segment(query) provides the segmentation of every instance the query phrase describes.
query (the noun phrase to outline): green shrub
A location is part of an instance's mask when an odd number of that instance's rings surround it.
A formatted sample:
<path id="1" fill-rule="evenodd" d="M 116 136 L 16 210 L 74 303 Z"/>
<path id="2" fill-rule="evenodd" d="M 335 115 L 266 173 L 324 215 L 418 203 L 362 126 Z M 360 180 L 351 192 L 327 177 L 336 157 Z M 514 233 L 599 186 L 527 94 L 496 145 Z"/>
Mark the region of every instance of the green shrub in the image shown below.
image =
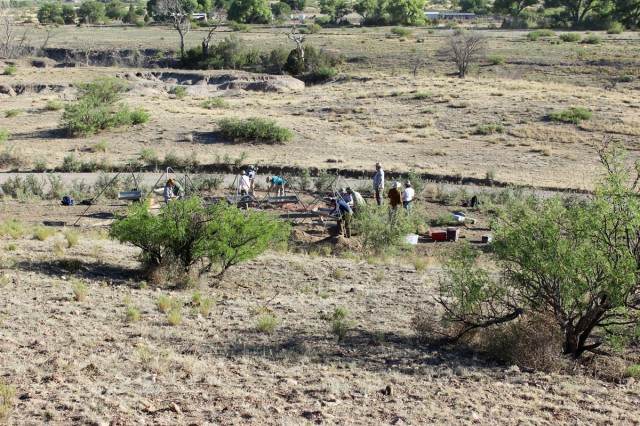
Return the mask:
<path id="1" fill-rule="evenodd" d="M 103 153 L 107 151 L 109 145 L 107 140 L 103 139 L 94 143 L 90 148 L 90 151 L 94 153 L 103 152 Z"/>
<path id="2" fill-rule="evenodd" d="M 611 23 L 610 23 L 608 28 L 607 30 L 607 34 L 621 34 L 625 29 L 624 25 L 618 22 L 613 22 Z"/>
<path id="3" fill-rule="evenodd" d="M 137 109 L 133 112 L 124 104 L 116 104 L 126 87 L 124 83 L 115 78 L 107 77 L 99 77 L 88 83 L 78 83 L 79 98 L 76 103 L 65 105 L 65 110 L 61 118 L 60 127 L 66 130 L 70 136 L 75 137 L 88 135 L 119 126 L 137 124 L 147 121 L 149 117 L 143 110 Z"/>
<path id="4" fill-rule="evenodd" d="M 48 111 L 56 111 L 61 110 L 64 108 L 64 104 L 62 102 L 54 100 L 49 100 L 45 106 L 45 110 Z"/>
<path id="5" fill-rule="evenodd" d="M 213 97 L 205 100 L 201 102 L 201 107 L 206 109 L 223 108 L 227 108 L 228 104 L 220 97 Z"/>
<path id="6" fill-rule="evenodd" d="M 552 30 L 546 29 L 542 29 L 540 30 L 531 31 L 527 34 L 527 38 L 532 41 L 536 41 L 537 40 L 541 37 L 551 37 L 555 35 L 554 31 Z"/>
<path id="7" fill-rule="evenodd" d="M 415 232 L 415 228 L 405 210 L 401 208 L 395 211 L 395 215 L 391 215 L 391 210 L 385 206 L 381 207 L 370 205 L 363 209 L 359 210 L 353 221 L 353 228 L 355 233 L 361 238 L 364 250 L 371 253 L 398 253 L 412 248 L 406 242 L 406 236 Z"/>
<path id="8" fill-rule="evenodd" d="M 70 154 L 63 158 L 63 163 L 61 167 L 61 171 L 66 173 L 70 173 L 79 172 L 81 168 L 81 162 L 75 158 L 74 154 Z"/>
<path id="9" fill-rule="evenodd" d="M 126 309 L 125 318 L 126 322 L 137 322 L 141 319 L 141 314 L 140 310 L 136 308 L 131 306 L 127 306 Z"/>
<path id="10" fill-rule="evenodd" d="M 558 112 L 551 112 L 548 116 L 549 120 L 578 124 L 583 120 L 588 120 L 592 118 L 592 113 L 588 110 L 581 108 L 571 108 L 571 109 Z"/>
<path id="11" fill-rule="evenodd" d="M 182 308 L 172 308 L 167 314 L 167 320 L 170 325 L 175 326 L 180 325 L 182 322 Z"/>
<path id="12" fill-rule="evenodd" d="M 275 121 L 254 117 L 247 119 L 232 119 L 226 118 L 218 121 L 218 125 L 221 133 L 225 136 L 234 140 L 245 140 L 269 143 L 281 143 L 290 140 L 293 136 L 291 131 L 283 127 L 278 126 Z"/>
<path id="13" fill-rule="evenodd" d="M 323 82 L 331 79 L 336 76 L 336 71 L 328 65 L 324 65 L 320 67 L 304 75 L 303 75 L 302 79 L 307 83 L 313 84 Z"/>
<path id="14" fill-rule="evenodd" d="M 43 241 L 52 236 L 56 234 L 56 229 L 52 227 L 43 226 L 39 226 L 34 229 L 33 237 L 40 241 Z"/>
<path id="15" fill-rule="evenodd" d="M 504 56 L 498 55 L 492 55 L 487 58 L 489 62 L 493 65 L 500 65 L 504 64 L 505 60 Z"/>
<path id="16" fill-rule="evenodd" d="M 502 125 L 496 124 L 488 124 L 484 125 L 480 125 L 476 126 L 476 128 L 474 132 L 474 134 L 483 135 L 488 135 L 494 133 L 501 133 L 504 131 L 504 127 Z"/>
<path id="17" fill-rule="evenodd" d="M 7 130 L 3 128 L 0 128 L 0 145 L 3 144 L 8 141 L 11 137 L 12 136 L 10 132 Z"/>
<path id="18" fill-rule="evenodd" d="M 111 237 L 123 243 L 130 243 L 142 249 L 144 259 L 150 265 L 179 265 L 180 270 L 190 272 L 192 267 L 197 266 L 200 273 L 212 270 L 220 277 L 226 270 L 234 265 L 253 258 L 282 241 L 286 241 L 291 231 L 289 225 L 279 221 L 266 212 L 243 211 L 225 203 L 218 203 L 205 207 L 198 196 L 181 200 L 173 201 L 162 206 L 160 215 L 151 214 L 144 204 L 131 206 L 127 216 L 118 217 L 112 226 L 110 232 Z"/>
<path id="19" fill-rule="evenodd" d="M 576 42 L 581 40 L 581 35 L 577 33 L 565 33 L 560 35 L 560 39 L 564 42 Z"/>
<path id="20" fill-rule="evenodd" d="M 315 23 L 311 23 L 313 24 L 308 24 L 304 29 L 304 33 L 309 34 L 316 34 L 321 32 L 322 28 L 321 26 Z"/>
<path id="21" fill-rule="evenodd" d="M 273 333 L 277 324 L 277 319 L 275 315 L 265 313 L 258 316 L 257 321 L 256 327 L 257 331 L 262 333 L 269 334 Z"/>
<path id="22" fill-rule="evenodd" d="M 169 312 L 172 309 L 177 308 L 182 309 L 184 305 L 183 301 L 178 299 L 174 299 L 164 295 L 159 295 L 156 300 L 156 306 L 159 311 L 165 313 Z"/>
<path id="23" fill-rule="evenodd" d="M 602 41 L 602 37 L 599 36 L 595 34 L 590 34 L 582 40 L 582 43 L 587 44 L 600 44 Z"/>
<path id="24" fill-rule="evenodd" d="M 237 22 L 233 21 L 228 21 L 228 26 L 232 31 L 237 32 L 250 32 L 252 28 L 251 25 Z"/>
<path id="25" fill-rule="evenodd" d="M 338 342 L 342 341 L 353 324 L 348 318 L 349 312 L 346 308 L 336 307 L 332 316 L 331 329 L 332 333 Z"/>
<path id="26" fill-rule="evenodd" d="M 86 298 L 88 293 L 88 289 L 86 285 L 81 282 L 77 281 L 79 282 L 75 282 L 72 288 L 72 291 L 74 295 L 75 300 L 81 302 L 85 300 Z"/>
<path id="27" fill-rule="evenodd" d="M 68 229 L 62 232 L 64 236 L 67 243 L 67 247 L 72 247 L 76 245 L 77 245 L 79 238 L 79 232 L 74 230 Z"/>
<path id="28" fill-rule="evenodd" d="M 640 377 L 640 365 L 638 364 L 630 364 L 625 370 L 624 376 L 627 377 L 636 378 Z"/>
<path id="29" fill-rule="evenodd" d="M 7 65 L 4 69 L 3 75 L 12 76 L 16 75 L 18 70 L 16 66 L 14 65 Z"/>
<path id="30" fill-rule="evenodd" d="M 410 29 L 399 27 L 394 27 L 391 29 L 391 33 L 396 36 L 401 37 L 408 37 L 412 35 L 413 31 Z"/>
<path id="31" fill-rule="evenodd" d="M 15 117 L 21 114 L 21 110 L 17 109 L 10 109 L 5 112 L 5 117 L 9 118 L 14 117 Z"/>
<path id="32" fill-rule="evenodd" d="M 140 156 L 146 164 L 150 164 L 153 165 L 158 164 L 159 160 L 157 153 L 151 148 L 144 147 L 140 149 Z"/>
<path id="33" fill-rule="evenodd" d="M 171 89 L 169 93 L 173 94 L 176 98 L 181 99 L 185 97 L 187 93 L 185 88 L 181 86 L 177 86 L 172 89 Z"/>

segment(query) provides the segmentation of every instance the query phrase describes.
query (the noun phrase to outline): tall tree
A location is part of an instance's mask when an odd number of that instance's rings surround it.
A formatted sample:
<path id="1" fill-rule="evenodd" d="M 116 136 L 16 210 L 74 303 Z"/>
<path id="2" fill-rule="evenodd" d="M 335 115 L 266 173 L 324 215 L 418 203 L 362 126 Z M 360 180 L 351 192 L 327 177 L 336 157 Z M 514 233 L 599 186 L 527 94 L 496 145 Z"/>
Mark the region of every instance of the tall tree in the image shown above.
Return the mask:
<path id="1" fill-rule="evenodd" d="M 271 21 L 272 15 L 268 2 L 265 0 L 233 0 L 229 7 L 227 18 L 230 20 L 242 23 L 253 24 L 263 24 Z"/>
<path id="2" fill-rule="evenodd" d="M 614 0 L 614 8 L 613 13 L 615 18 L 629 28 L 640 28 L 640 0 Z"/>
<path id="3" fill-rule="evenodd" d="M 539 0 L 495 0 L 493 4 L 493 12 L 501 14 L 507 14 L 515 18 L 519 18 L 523 11 L 527 8 L 535 5 L 539 3 Z"/>
<path id="4" fill-rule="evenodd" d="M 181 58 L 184 59 L 185 55 L 185 45 L 184 40 L 186 35 L 191 28 L 191 15 L 198 5 L 196 0 L 156 0 L 153 5 L 153 13 L 161 19 L 164 19 L 172 23 L 172 26 L 178 31 L 180 38 L 180 48 Z"/>
<path id="5" fill-rule="evenodd" d="M 386 6 L 386 10 L 394 24 L 409 25 L 420 25 L 424 23 L 425 19 L 424 12 L 425 4 L 425 0 L 389 0 Z"/>
<path id="6" fill-rule="evenodd" d="M 589 12 L 597 10 L 601 5 L 599 0 L 544 0 L 544 6 L 548 8 L 554 8 L 561 7 L 565 10 L 561 17 L 564 16 L 567 21 L 577 24 L 581 23 Z"/>
<path id="7" fill-rule="evenodd" d="M 103 20 L 105 16 L 105 6 L 101 3 L 94 0 L 84 0 L 77 11 L 77 15 L 81 22 L 87 24 L 94 24 Z"/>

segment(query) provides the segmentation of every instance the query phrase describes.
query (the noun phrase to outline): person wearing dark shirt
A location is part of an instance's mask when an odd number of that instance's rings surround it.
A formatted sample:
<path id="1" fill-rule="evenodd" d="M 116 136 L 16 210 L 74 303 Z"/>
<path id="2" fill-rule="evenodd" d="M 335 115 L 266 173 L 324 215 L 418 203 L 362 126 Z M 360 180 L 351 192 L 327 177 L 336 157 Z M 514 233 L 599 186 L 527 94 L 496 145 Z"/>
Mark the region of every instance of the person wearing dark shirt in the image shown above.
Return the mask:
<path id="1" fill-rule="evenodd" d="M 347 238 L 351 238 L 351 220 L 353 213 L 351 208 L 344 200 L 340 199 L 332 198 L 334 208 L 329 214 L 338 218 L 337 222 L 341 233 Z"/>

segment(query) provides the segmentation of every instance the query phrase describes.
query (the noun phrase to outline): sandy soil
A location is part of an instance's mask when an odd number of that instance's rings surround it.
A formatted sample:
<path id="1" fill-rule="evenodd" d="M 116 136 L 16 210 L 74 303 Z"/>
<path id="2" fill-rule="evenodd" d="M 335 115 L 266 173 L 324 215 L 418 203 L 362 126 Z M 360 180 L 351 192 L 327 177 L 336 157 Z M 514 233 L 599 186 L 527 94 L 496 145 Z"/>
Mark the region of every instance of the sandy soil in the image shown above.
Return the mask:
<path id="1" fill-rule="evenodd" d="M 378 264 L 332 256 L 272 253 L 230 270 L 220 283 L 206 277 L 198 290 L 173 291 L 146 288 L 136 258 L 138 250 L 107 240 L 98 228 L 84 226 L 77 244 L 65 251 L 63 260 L 53 249 L 63 237 L 59 233 L 42 242 L 27 235 L 17 239 L 3 238 L 0 322 L 0 378 L 16 387 L 15 407 L 8 419 L 9 424 L 274 424 L 636 424 L 640 389 L 632 380 L 619 385 L 580 376 L 522 372 L 516 367 L 494 365 L 458 348 L 418 345 L 411 329 L 411 317 L 418 311 L 437 312 L 433 299 L 435 283 L 442 272 L 433 254 L 446 245 L 422 244 L 418 255 L 427 258 L 428 269 L 417 273 L 408 259 L 389 259 Z M 68 219 L 71 210 L 50 205 L 4 202 L 1 219 L 20 217 L 35 226 L 40 212 L 49 211 L 54 218 Z M 161 293 L 185 301 L 182 324 L 172 327 L 155 305 Z M 327 319 L 336 307 L 347 307 L 354 324 L 343 341 L 336 344 Z M 267 311 L 277 317 L 275 332 L 268 334 L 257 332 L 257 316 Z M 210 313 L 201 314 L 191 300 L 196 291 L 215 300 Z M 80 281 L 88 287 L 87 299 L 81 302 L 73 299 L 72 287 Z M 125 321 L 127 306 L 141 310 L 139 322 Z M 76 271 L 67 270 L 70 258 L 81 261 Z"/>

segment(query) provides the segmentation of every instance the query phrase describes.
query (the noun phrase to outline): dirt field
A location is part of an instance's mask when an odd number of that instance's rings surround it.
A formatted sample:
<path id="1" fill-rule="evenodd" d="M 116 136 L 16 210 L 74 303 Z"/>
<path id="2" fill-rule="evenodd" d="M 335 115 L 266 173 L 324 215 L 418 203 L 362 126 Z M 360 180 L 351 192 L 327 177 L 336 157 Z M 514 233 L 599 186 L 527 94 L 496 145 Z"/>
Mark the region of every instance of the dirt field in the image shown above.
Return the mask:
<path id="1" fill-rule="evenodd" d="M 454 243 L 428 243 L 422 237 L 415 254 L 403 258 L 363 257 L 349 252 L 325 254 L 321 245 L 306 251 L 269 252 L 258 259 L 230 269 L 220 283 L 207 276 L 196 290 L 170 291 L 149 286 L 139 263 L 139 250 L 107 239 L 108 224 L 123 204 L 103 202 L 81 217 L 78 228 L 59 228 L 42 242 L 32 235 L 44 221 L 74 223 L 87 207 L 60 207 L 59 201 L 0 199 L 0 221 L 19 220 L 25 232 L 0 238 L 0 378 L 16 388 L 7 424 L 183 425 L 428 424 L 639 424 L 640 388 L 635 380 L 622 378 L 626 364 L 608 366 L 611 380 L 597 379 L 588 368 L 573 375 L 544 373 L 491 362 L 484 355 L 457 347 L 418 344 L 410 323 L 416 312 L 427 312 L 437 321 L 436 286 L 443 272 L 437 257 L 456 247 Z M 589 189 L 598 170 L 595 147 L 608 140 L 623 141 L 633 162 L 640 153 L 640 34 L 603 35 L 600 45 L 528 41 L 524 31 L 486 31 L 490 43 L 477 71 L 464 80 L 453 77 L 454 67 L 439 52 L 451 30 L 416 29 L 409 39 L 388 38 L 389 28 L 344 28 L 307 36 L 308 43 L 345 58 L 335 79 L 325 84 L 294 89 L 296 83 L 283 78 L 281 91 L 218 90 L 217 86 L 192 83 L 205 77 L 228 75 L 248 81 L 256 77 L 232 70 L 182 73 L 172 70 L 85 66 L 36 68 L 30 58 L 0 61 L 0 71 L 9 63 L 18 66 L 16 75 L 0 75 L 0 127 L 13 135 L 1 148 L 2 170 L 32 171 L 37 163 L 53 170 L 69 155 L 80 161 L 163 166 L 167 157 L 177 156 L 205 164 L 241 162 L 265 165 L 371 170 L 381 160 L 388 172 L 412 172 L 487 179 L 536 186 Z M 122 77 L 130 87 L 122 102 L 149 110 L 152 119 L 143 125 L 70 140 L 58 129 L 62 110 L 46 110 L 49 101 L 68 102 L 76 99 L 74 84 L 105 75 Z M 48 46 L 62 49 L 176 49 L 177 33 L 161 28 L 69 28 L 56 28 Z M 224 117 L 266 117 L 294 131 L 293 140 L 281 146 L 234 142 L 221 138 L 215 121 Z M 247 45 L 266 51 L 278 45 L 287 46 L 284 28 L 270 27 L 239 35 Z M 548 113 L 573 107 L 590 109 L 594 117 L 577 125 L 549 122 Z M 156 304 L 161 294 L 183 301 L 181 324 L 171 326 Z M 337 307 L 347 308 L 352 325 L 344 340 L 338 343 L 330 331 L 332 314 Z M 481 215 L 477 223 L 462 230 L 462 237 L 478 245 L 489 228 L 489 217 Z M 431 220 L 462 208 L 422 201 L 421 210 Z M 260 317 L 266 313 L 277 318 L 274 331 L 259 332 Z M 201 102 L 217 95 L 225 99 L 226 108 L 204 109 Z M 44 28 L 29 26 L 29 40 L 37 45 L 44 35 Z M 328 235 L 308 225 L 309 241 L 323 241 Z M 504 131 L 481 135 L 477 126 L 501 125 Z M 181 83 L 188 95 L 180 100 L 168 92 Z M 198 45 L 204 33 L 191 31 L 186 45 Z M 78 241 L 69 247 L 63 232 L 78 231 Z M 492 66 L 485 57 L 502 54 L 505 64 Z M 78 302 L 73 294 L 83 284 L 87 289 L 86 299 Z M 412 260 L 422 260 L 427 268 L 417 272 Z M 211 299 L 210 309 L 202 309 L 202 300 Z M 215 40 L 231 34 L 220 31 Z M 618 82 L 621 73 L 632 77 Z"/>
<path id="2" fill-rule="evenodd" d="M 318 35 L 318 40 L 327 39 L 325 48 L 345 55 L 342 71 L 334 81 L 292 92 L 275 93 L 235 90 L 220 90 L 206 85 L 186 86 L 188 96 L 180 100 L 167 92 L 182 80 L 159 77 L 129 79 L 130 90 L 124 102 L 147 109 L 153 118 L 147 124 L 72 140 L 57 131 L 62 111 L 45 111 L 48 100 L 73 101 L 76 92 L 69 84 L 102 75 L 133 75 L 134 70 L 111 68 L 33 68 L 26 62 L 19 63 L 17 76 L 0 76 L 0 85 L 25 88 L 21 95 L 2 97 L 2 111 L 19 110 L 19 116 L 0 118 L 0 125 L 14 135 L 7 145 L 22 157 L 21 170 L 31 170 L 36 159 L 50 168 L 59 167 L 64 157 L 72 154 L 79 160 L 101 159 L 111 164 L 149 162 L 150 155 L 163 162 L 167 154 L 195 158 L 201 164 L 231 161 L 244 155 L 247 162 L 285 166 L 290 165 L 370 170 L 376 161 L 383 161 L 388 170 L 425 172 L 453 176 L 484 178 L 527 185 L 577 188 L 591 188 L 597 160 L 593 147 L 605 140 L 619 140 L 627 146 L 633 159 L 637 158 L 639 128 L 638 78 L 610 87 L 610 80 L 622 72 L 636 77 L 638 66 L 638 34 L 629 32 L 618 36 L 602 35 L 604 41 L 597 46 L 569 43 L 527 42 L 524 32 L 489 31 L 490 43 L 487 55 L 502 54 L 506 64 L 494 67 L 482 61 L 479 73 L 463 80 L 447 75 L 455 69 L 437 53 L 449 32 L 442 29 L 431 35 L 420 29 L 407 41 L 386 38 L 382 29 L 353 30 Z M 294 139 L 283 146 L 231 143 L 216 134 L 216 120 L 223 117 L 255 117 L 271 118 L 294 132 Z M 551 112 L 575 107 L 591 109 L 594 117 L 578 125 L 553 123 L 545 118 Z M 282 39 L 275 29 L 240 35 L 254 43 L 264 39 L 266 51 L 272 39 Z M 209 110 L 200 107 L 203 99 L 221 95 L 229 107 Z M 73 34 L 62 32 L 50 42 L 62 46 L 74 46 Z M 478 134 L 477 126 L 502 125 L 501 133 Z M 412 72 L 416 57 L 425 59 L 415 79 Z M 106 142 L 106 152 L 92 153 L 91 147 L 100 142 Z M 108 32 L 138 37 L 140 29 Z M 362 40 L 369 40 L 376 48 L 361 50 Z M 356 48 L 369 59 L 356 60 Z M 162 44 L 168 41 L 171 33 L 164 34 Z M 425 43 L 414 43 L 424 35 Z M 229 72 L 211 72 L 214 76 Z"/>
<path id="3" fill-rule="evenodd" d="M 636 424 L 640 391 L 632 379 L 615 384 L 581 376 L 521 372 L 516 366 L 499 366 L 455 348 L 422 346 L 416 342 L 410 320 L 417 311 L 437 312 L 432 296 L 441 270 L 433 254 L 444 245 L 422 245 L 419 252 L 430 266 L 417 273 L 408 259 L 390 259 L 377 263 L 331 256 L 273 253 L 231 270 L 214 288 L 206 277 L 201 287 L 190 291 L 170 291 L 147 288 L 136 258 L 137 250 L 106 240 L 101 227 L 83 226 L 77 244 L 58 255 L 55 248 L 64 239 L 60 232 L 41 242 L 27 234 L 16 239 L 3 237 L 0 346 L 2 379 L 16 387 L 16 405 L 9 418 L 9 424 L 288 424 L 579 424 Z M 49 211 L 52 219 L 70 218 L 78 212 L 48 204 L 5 202 L 1 218 L 31 218 L 33 225 Z M 354 324 L 343 341 L 336 344 L 327 319 L 336 307 L 347 307 Z M 155 305 L 160 294 L 184 300 L 182 324 L 171 326 Z M 256 331 L 259 314 L 267 312 L 276 316 L 277 324 L 271 335 Z M 193 300 L 196 292 L 214 302 L 209 312 L 199 311 Z M 88 287 L 86 299 L 80 303 L 73 298 L 73 287 L 80 282 Z M 126 321 L 127 307 L 140 309 L 140 321 Z"/>

